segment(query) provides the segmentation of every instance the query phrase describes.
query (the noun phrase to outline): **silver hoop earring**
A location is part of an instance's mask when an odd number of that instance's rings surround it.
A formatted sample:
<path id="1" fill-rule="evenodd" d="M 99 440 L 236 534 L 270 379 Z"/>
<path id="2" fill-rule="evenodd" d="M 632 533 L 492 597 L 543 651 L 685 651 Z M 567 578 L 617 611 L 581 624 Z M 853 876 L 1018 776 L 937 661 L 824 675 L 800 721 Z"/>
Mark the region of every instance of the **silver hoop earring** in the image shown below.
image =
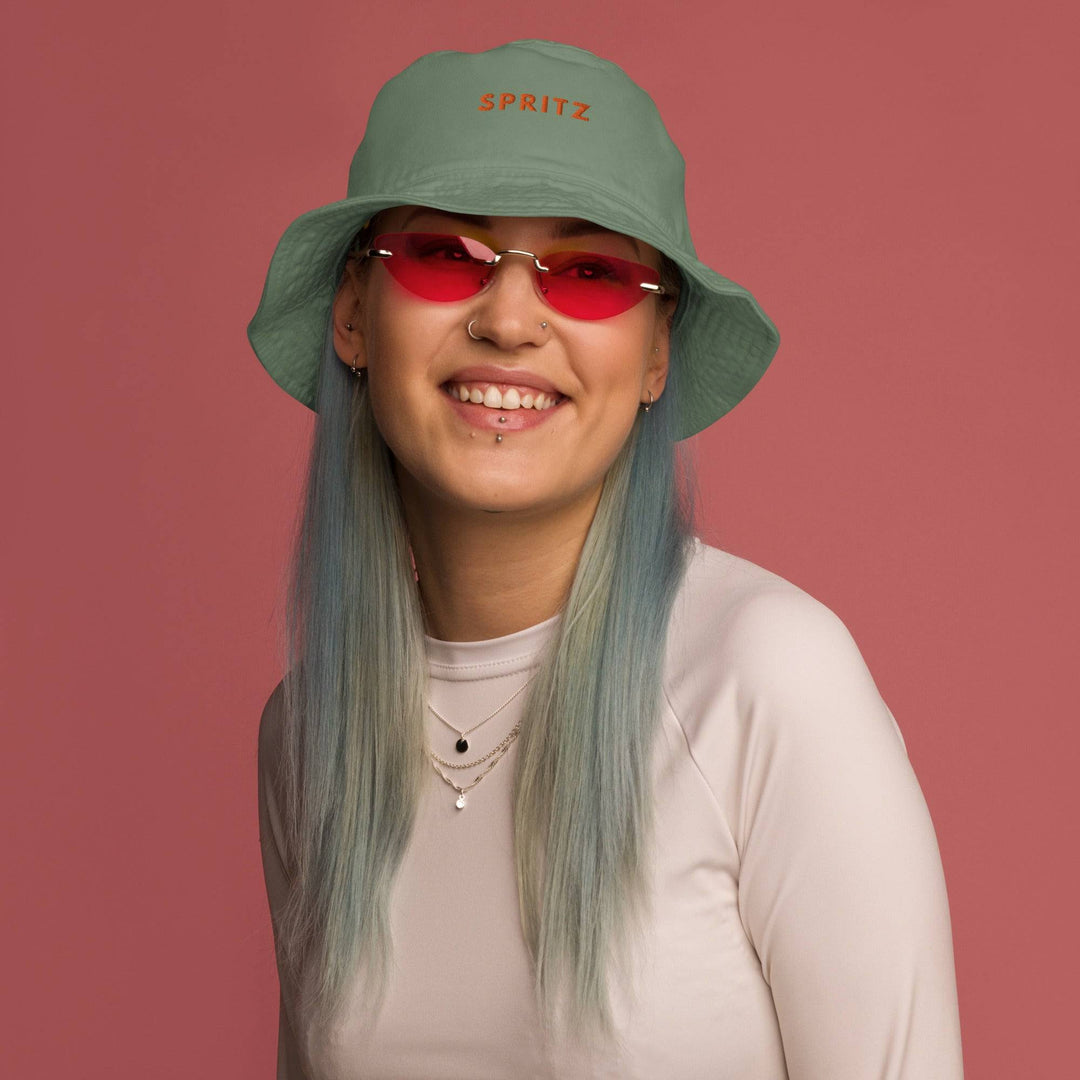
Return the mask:
<path id="1" fill-rule="evenodd" d="M 473 333 L 471 327 L 479 320 L 473 319 L 468 323 L 466 328 L 468 334 L 470 338 L 478 341 L 483 339 Z"/>
<path id="2" fill-rule="evenodd" d="M 648 392 L 650 397 L 650 401 L 648 405 L 642 405 L 643 411 L 648 414 L 655 400 L 651 390 L 646 392 Z"/>

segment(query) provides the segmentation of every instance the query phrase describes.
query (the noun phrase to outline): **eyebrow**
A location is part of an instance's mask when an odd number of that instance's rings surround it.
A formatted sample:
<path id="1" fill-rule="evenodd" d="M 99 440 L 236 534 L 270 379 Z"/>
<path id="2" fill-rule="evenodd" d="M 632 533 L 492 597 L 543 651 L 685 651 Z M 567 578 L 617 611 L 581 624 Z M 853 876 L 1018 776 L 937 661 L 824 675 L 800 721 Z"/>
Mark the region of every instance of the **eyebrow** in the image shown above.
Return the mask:
<path id="1" fill-rule="evenodd" d="M 626 235 L 583 219 L 560 219 L 554 230 L 554 239 L 566 239 L 580 236 L 608 234 L 617 236 Z M 453 220 L 466 222 L 484 230 L 492 231 L 495 219 L 489 216 L 445 211 L 427 207 L 418 207 L 406 219 L 401 228 L 405 229 L 415 218 L 427 215 L 434 215 L 452 218 Z M 641 249 L 638 242 L 634 237 L 626 236 L 641 257 Z"/>

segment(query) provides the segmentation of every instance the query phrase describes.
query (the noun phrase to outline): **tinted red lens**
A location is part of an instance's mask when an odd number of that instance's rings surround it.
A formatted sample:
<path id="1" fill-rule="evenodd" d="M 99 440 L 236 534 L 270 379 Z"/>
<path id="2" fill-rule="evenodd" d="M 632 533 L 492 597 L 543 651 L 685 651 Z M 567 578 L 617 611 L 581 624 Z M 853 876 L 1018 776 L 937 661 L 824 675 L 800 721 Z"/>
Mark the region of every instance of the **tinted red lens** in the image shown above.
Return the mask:
<path id="1" fill-rule="evenodd" d="M 475 240 L 458 236 L 420 233 L 383 234 L 375 239 L 373 247 L 393 252 L 385 264 L 393 277 L 408 290 L 425 299 L 446 302 L 464 299 L 480 291 L 485 277 L 491 269 L 484 260 L 493 258 L 493 252 Z"/>
<path id="2" fill-rule="evenodd" d="M 490 248 L 471 238 L 444 234 L 398 233 L 381 235 L 373 241 L 373 248 L 392 252 L 385 262 L 391 275 L 408 290 L 425 299 L 443 302 L 462 300 L 478 293 L 495 268 L 489 263 L 496 255 Z M 659 284 L 659 272 L 641 264 L 611 256 L 577 251 L 557 251 L 540 258 L 547 271 L 537 273 L 539 287 L 552 307 L 571 317 L 581 319 L 602 319 L 624 312 L 642 300 L 648 294 L 640 287 L 642 283 Z"/>
<path id="3" fill-rule="evenodd" d="M 559 251 L 546 256 L 540 261 L 549 271 L 541 275 L 541 285 L 551 306 L 572 317 L 583 319 L 603 319 L 622 313 L 639 303 L 648 293 L 640 287 L 642 283 L 659 284 L 659 273 L 647 266 L 612 256 L 576 251 Z"/>

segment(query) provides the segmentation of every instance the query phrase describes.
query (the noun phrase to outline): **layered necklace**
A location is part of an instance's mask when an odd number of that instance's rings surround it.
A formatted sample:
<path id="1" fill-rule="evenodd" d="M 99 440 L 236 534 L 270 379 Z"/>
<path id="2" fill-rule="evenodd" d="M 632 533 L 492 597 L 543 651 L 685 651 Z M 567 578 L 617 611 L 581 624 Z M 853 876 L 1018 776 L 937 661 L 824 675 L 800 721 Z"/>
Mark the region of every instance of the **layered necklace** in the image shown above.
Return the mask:
<path id="1" fill-rule="evenodd" d="M 495 766 L 507 752 L 521 730 L 520 720 L 502 741 L 485 755 L 471 762 L 449 762 L 429 748 L 430 759 L 433 767 L 442 780 L 458 793 L 455 805 L 460 810 L 466 807 L 466 793 L 478 784 Z M 428 702 L 428 708 L 441 721 L 457 733 L 458 738 L 454 748 L 460 753 L 466 753 L 470 747 L 467 736 L 503 710 L 526 689 L 538 672 L 534 672 L 512 695 L 492 712 L 468 729 L 462 731 L 444 717 Z M 440 765 L 453 770 L 464 770 L 477 767 L 489 761 L 486 768 L 465 787 L 459 786 L 441 770 Z"/>

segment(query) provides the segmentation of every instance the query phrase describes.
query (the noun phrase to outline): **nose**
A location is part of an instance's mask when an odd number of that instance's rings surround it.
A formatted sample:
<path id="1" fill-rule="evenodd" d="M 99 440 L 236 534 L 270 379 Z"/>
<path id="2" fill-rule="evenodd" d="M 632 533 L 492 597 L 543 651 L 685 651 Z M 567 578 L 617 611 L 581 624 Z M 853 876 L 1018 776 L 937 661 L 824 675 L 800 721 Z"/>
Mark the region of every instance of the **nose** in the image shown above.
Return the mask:
<path id="1" fill-rule="evenodd" d="M 477 298 L 474 311 L 479 336 L 486 338 L 503 350 L 511 350 L 526 344 L 539 345 L 547 339 L 544 329 L 550 310 L 543 298 L 539 275 L 532 254 L 514 249 L 502 252 L 498 263 L 490 268 L 487 284 Z"/>

